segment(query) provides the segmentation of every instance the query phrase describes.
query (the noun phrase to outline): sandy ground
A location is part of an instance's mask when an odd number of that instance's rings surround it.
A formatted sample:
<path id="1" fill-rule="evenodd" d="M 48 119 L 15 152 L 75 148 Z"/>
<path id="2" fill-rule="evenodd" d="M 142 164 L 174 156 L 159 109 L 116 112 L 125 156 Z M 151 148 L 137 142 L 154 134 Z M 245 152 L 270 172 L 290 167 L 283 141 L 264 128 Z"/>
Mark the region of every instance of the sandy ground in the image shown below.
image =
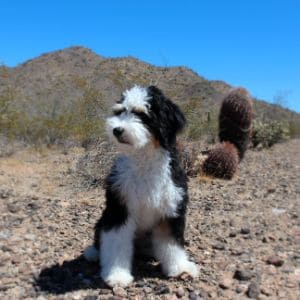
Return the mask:
<path id="1" fill-rule="evenodd" d="M 104 195 L 100 187 L 87 189 L 76 176 L 75 167 L 77 160 L 84 155 L 84 149 L 76 148 L 67 150 L 59 149 L 24 149 L 0 159 L 0 299 L 119 299 L 123 298 L 138 299 L 243 299 L 251 298 L 260 299 L 300 299 L 300 140 L 293 140 L 286 143 L 277 145 L 271 149 L 259 151 L 249 151 L 236 177 L 231 181 L 195 179 L 190 180 L 190 201 L 187 220 L 186 241 L 186 248 L 192 258 L 199 265 L 201 270 L 199 279 L 193 280 L 185 276 L 177 279 L 169 279 L 163 276 L 158 263 L 146 257 L 136 257 L 134 265 L 135 282 L 127 288 L 118 288 L 110 289 L 101 281 L 97 264 L 88 263 L 81 256 L 82 250 L 92 241 L 93 226 L 103 210 Z"/>

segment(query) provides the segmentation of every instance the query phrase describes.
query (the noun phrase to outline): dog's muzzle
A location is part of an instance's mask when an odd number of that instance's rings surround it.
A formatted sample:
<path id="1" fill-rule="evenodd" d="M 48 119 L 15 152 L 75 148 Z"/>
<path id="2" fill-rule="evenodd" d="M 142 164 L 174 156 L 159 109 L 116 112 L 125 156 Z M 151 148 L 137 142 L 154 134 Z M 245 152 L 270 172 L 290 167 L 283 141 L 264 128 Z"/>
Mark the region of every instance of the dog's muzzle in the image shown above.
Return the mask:
<path id="1" fill-rule="evenodd" d="M 119 139 L 119 138 L 122 134 L 124 131 L 124 129 L 120 127 L 117 127 L 113 129 L 113 133 L 115 137 Z"/>
<path id="2" fill-rule="evenodd" d="M 125 144 L 129 144 L 127 140 L 124 138 L 123 134 L 125 130 L 123 130 L 125 129 L 121 127 L 117 127 L 113 129 L 113 133 L 116 138 L 117 138 L 118 142 Z"/>

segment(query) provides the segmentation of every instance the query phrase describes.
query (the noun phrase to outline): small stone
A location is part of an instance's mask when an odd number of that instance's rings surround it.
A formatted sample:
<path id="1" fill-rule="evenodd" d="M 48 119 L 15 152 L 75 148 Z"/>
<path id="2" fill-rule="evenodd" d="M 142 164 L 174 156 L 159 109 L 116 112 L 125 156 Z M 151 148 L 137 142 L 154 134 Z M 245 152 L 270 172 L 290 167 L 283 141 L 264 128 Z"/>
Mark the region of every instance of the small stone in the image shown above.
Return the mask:
<path id="1" fill-rule="evenodd" d="M 113 288 L 113 292 L 115 296 L 123 297 L 127 297 L 127 293 L 125 289 L 121 287 L 116 286 L 116 287 Z"/>
<path id="2" fill-rule="evenodd" d="M 282 266 L 284 263 L 284 261 L 279 257 L 275 255 L 268 257 L 266 261 L 267 263 L 275 266 L 278 267 Z"/>
<path id="3" fill-rule="evenodd" d="M 17 204 L 13 203 L 8 203 L 7 206 L 8 211 L 12 213 L 16 213 L 20 211 L 20 208 Z"/>
<path id="4" fill-rule="evenodd" d="M 234 227 L 235 226 L 235 222 L 232 218 L 229 222 L 229 226 Z"/>
<path id="5" fill-rule="evenodd" d="M 143 287 L 147 284 L 142 280 L 140 280 L 136 282 L 135 285 L 137 287 Z"/>
<path id="6" fill-rule="evenodd" d="M 233 281 L 232 280 L 231 274 L 227 274 L 229 275 L 224 275 L 224 276 L 220 282 L 219 281 L 219 286 L 223 289 L 229 289 L 232 285 Z"/>
<path id="7" fill-rule="evenodd" d="M 253 276 L 253 275 L 250 271 L 243 269 L 237 269 L 234 274 L 233 278 L 237 279 L 241 281 L 246 281 L 250 280 Z"/>
<path id="8" fill-rule="evenodd" d="M 11 196 L 11 191 L 7 190 L 2 190 L 1 188 L 0 193 L 0 197 L 1 199 L 5 199 L 9 198 L 10 194 Z"/>
<path id="9" fill-rule="evenodd" d="M 10 252 L 13 250 L 11 248 L 5 245 L 2 245 L 1 248 L 2 251 L 5 252 Z"/>
<path id="10" fill-rule="evenodd" d="M 194 287 L 191 285 L 190 285 L 186 286 L 186 287 L 189 292 L 193 292 L 194 291 Z"/>
<path id="11" fill-rule="evenodd" d="M 270 296 L 272 294 L 272 290 L 268 287 L 262 287 L 261 289 L 261 293 L 267 296 Z"/>
<path id="12" fill-rule="evenodd" d="M 4 231 L 0 231 L 0 241 L 1 239 L 5 240 L 11 237 L 12 235 L 11 231 L 7 230 L 2 230 Z"/>
<path id="13" fill-rule="evenodd" d="M 161 299 L 170 300 L 177 300 L 178 299 L 176 295 L 174 294 L 172 295 L 164 295 L 166 296 Z"/>
<path id="14" fill-rule="evenodd" d="M 152 288 L 150 287 L 144 287 L 143 290 L 146 294 L 148 294 L 152 293 Z"/>
<path id="15" fill-rule="evenodd" d="M 250 232 L 250 228 L 248 227 L 242 227 L 240 231 L 241 234 L 249 234 Z"/>
<path id="16" fill-rule="evenodd" d="M 197 300 L 201 298 L 194 292 L 190 292 L 189 295 L 189 300 Z"/>
<path id="17" fill-rule="evenodd" d="M 229 233 L 229 237 L 236 237 L 237 235 L 238 234 L 234 231 L 232 231 Z"/>
<path id="18" fill-rule="evenodd" d="M 33 234 L 25 234 L 24 237 L 25 240 L 35 241 L 36 240 L 36 236 Z"/>
<path id="19" fill-rule="evenodd" d="M 237 249 L 230 249 L 231 254 L 235 256 L 239 256 L 243 254 L 244 252 L 244 250 L 239 248 L 235 248 Z"/>
<path id="20" fill-rule="evenodd" d="M 292 212 L 291 215 L 292 220 L 293 219 L 297 219 L 299 217 L 297 212 Z"/>
<path id="21" fill-rule="evenodd" d="M 276 239 L 276 236 L 269 234 L 268 237 L 269 240 L 272 241 L 276 241 L 277 237 Z"/>
<path id="22" fill-rule="evenodd" d="M 202 289 L 199 289 L 198 293 L 199 297 L 197 298 L 198 300 L 200 296 L 201 298 L 202 299 L 208 299 L 209 297 L 209 295 L 207 291 L 201 288 Z"/>
<path id="23" fill-rule="evenodd" d="M 185 291 L 183 287 L 178 287 L 175 292 L 178 298 L 179 297 L 180 298 L 184 296 L 185 295 Z"/>
<path id="24" fill-rule="evenodd" d="M 278 271 L 277 270 L 275 266 L 271 265 L 270 264 L 266 270 L 266 273 L 270 275 L 276 275 Z"/>
<path id="25" fill-rule="evenodd" d="M 225 245 L 222 243 L 217 243 L 213 245 L 212 244 L 212 248 L 218 250 L 225 250 Z"/>
<path id="26" fill-rule="evenodd" d="M 158 286 L 154 289 L 156 294 L 158 295 L 165 294 L 166 294 L 170 293 L 170 288 L 167 286 L 163 284 L 162 284 Z"/>
<path id="27" fill-rule="evenodd" d="M 33 203 L 29 203 L 27 206 L 28 209 L 33 210 L 38 210 L 39 208 L 39 207 L 36 203 L 32 202 Z"/>
<path id="28" fill-rule="evenodd" d="M 257 299 L 260 293 L 260 289 L 258 284 L 255 282 L 251 282 L 248 288 L 246 293 L 249 298 L 253 299 Z"/>

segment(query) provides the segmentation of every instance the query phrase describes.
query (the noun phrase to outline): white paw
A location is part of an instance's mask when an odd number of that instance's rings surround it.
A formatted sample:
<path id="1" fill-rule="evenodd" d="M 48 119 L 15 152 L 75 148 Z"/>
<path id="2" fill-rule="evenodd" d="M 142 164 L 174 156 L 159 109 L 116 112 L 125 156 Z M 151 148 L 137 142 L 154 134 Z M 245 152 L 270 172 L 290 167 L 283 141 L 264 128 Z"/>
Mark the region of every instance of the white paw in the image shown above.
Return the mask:
<path id="1" fill-rule="evenodd" d="M 186 273 L 190 275 L 191 277 L 195 278 L 199 276 L 199 270 L 198 266 L 194 263 L 190 261 L 184 261 L 186 262 L 176 263 L 178 264 L 175 263 L 168 267 L 168 269 L 166 273 L 168 277 L 177 277 L 184 273 Z"/>
<path id="2" fill-rule="evenodd" d="M 99 252 L 94 245 L 91 245 L 87 247 L 84 251 L 83 255 L 86 260 L 91 262 L 95 262 L 99 260 Z"/>
<path id="3" fill-rule="evenodd" d="M 108 286 L 112 287 L 117 286 L 125 287 L 129 285 L 133 280 L 133 276 L 127 271 L 118 269 L 120 270 L 115 270 L 109 274 L 108 275 L 104 274 L 103 275 L 101 271 L 101 276 L 102 278 Z"/>

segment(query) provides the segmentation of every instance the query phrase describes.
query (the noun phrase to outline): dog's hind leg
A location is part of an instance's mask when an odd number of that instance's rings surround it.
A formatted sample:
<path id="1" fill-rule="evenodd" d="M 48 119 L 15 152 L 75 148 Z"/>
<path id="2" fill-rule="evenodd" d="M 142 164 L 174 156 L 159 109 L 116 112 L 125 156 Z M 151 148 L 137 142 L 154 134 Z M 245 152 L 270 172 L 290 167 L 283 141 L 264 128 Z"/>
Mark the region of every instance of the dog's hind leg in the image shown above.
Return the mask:
<path id="1" fill-rule="evenodd" d="M 175 277 L 179 276 L 183 273 L 187 273 L 193 277 L 197 277 L 199 272 L 197 265 L 189 260 L 187 255 L 183 247 L 181 244 L 172 233 L 168 219 L 154 229 L 153 234 L 153 240 L 154 254 L 157 260 L 159 260 L 162 266 L 162 269 L 165 274 L 170 277 Z M 181 222 L 180 218 L 178 221 Z"/>

